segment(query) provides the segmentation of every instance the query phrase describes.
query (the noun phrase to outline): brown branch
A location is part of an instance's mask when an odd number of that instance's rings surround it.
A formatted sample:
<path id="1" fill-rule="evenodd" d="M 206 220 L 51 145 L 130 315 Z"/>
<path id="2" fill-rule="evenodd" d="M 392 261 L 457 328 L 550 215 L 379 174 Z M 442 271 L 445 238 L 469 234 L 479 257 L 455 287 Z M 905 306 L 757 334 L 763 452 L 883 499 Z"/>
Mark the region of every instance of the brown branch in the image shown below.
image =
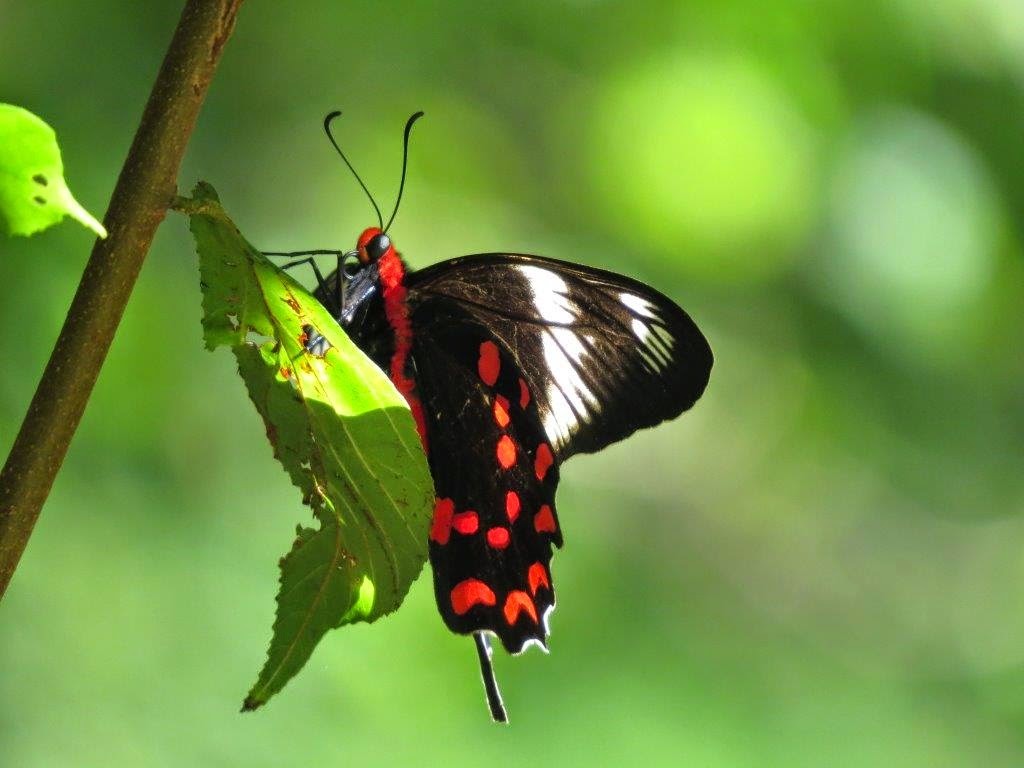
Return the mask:
<path id="1" fill-rule="evenodd" d="M 241 0 L 188 0 L 163 62 L 120 175 L 104 221 L 110 237 L 95 244 L 61 332 L 5 466 L 0 474 L 0 599 L 11 580 L 85 408 L 152 239 L 176 192 L 176 179 L 182 158 L 222 50 L 233 30 Z"/>

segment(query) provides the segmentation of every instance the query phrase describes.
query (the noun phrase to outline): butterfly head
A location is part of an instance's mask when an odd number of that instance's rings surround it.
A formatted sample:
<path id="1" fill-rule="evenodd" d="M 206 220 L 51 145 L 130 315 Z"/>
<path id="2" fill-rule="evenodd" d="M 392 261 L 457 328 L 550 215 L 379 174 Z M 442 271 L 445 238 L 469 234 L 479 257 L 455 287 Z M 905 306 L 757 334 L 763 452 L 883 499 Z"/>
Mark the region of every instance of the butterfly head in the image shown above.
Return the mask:
<path id="1" fill-rule="evenodd" d="M 392 295 L 404 294 L 403 282 L 406 269 L 389 236 L 379 227 L 369 227 L 362 232 L 356 243 L 356 249 L 344 255 L 344 263 L 338 279 L 344 281 L 340 295 L 341 310 L 339 318 L 344 328 L 348 326 L 360 307 L 373 297 L 379 295 L 386 303 Z"/>
<path id="2" fill-rule="evenodd" d="M 415 122 L 422 116 L 423 112 L 414 113 L 406 123 L 403 136 L 403 151 L 401 175 L 398 192 L 393 211 L 385 224 L 379 205 L 338 144 L 331 130 L 332 123 L 342 112 L 334 110 L 324 118 L 324 130 L 330 142 L 367 196 L 377 216 L 379 226 L 366 228 L 358 239 L 355 251 L 345 254 L 346 260 L 353 255 L 358 261 L 360 269 L 372 266 L 380 262 L 387 263 L 397 261 L 397 255 L 386 233 L 397 214 L 404 189 L 408 159 L 408 152 L 410 132 Z"/>
<path id="3" fill-rule="evenodd" d="M 356 255 L 360 264 L 364 266 L 376 263 L 390 253 L 394 255 L 394 248 L 388 235 L 376 227 L 369 227 L 362 232 L 358 239 L 356 247 Z"/>

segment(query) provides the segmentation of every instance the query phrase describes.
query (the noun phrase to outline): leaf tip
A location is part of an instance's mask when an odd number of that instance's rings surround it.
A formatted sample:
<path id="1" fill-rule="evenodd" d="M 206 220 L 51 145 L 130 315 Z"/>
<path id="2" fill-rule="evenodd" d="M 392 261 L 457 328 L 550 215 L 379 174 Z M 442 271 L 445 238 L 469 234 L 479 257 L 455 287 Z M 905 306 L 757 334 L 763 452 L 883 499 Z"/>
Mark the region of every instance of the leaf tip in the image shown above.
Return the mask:
<path id="1" fill-rule="evenodd" d="M 244 713 L 254 711 L 262 706 L 266 702 L 255 699 L 250 693 L 243 702 L 240 712 Z"/>
<path id="2" fill-rule="evenodd" d="M 192 195 L 194 201 L 205 201 L 220 202 L 218 194 L 212 185 L 208 182 L 200 180 L 194 186 Z"/>
<path id="3" fill-rule="evenodd" d="M 106 239 L 108 236 L 108 232 L 104 226 L 77 201 L 65 187 L 66 195 L 64 198 L 64 203 L 68 214 L 84 226 L 92 231 L 101 239 Z"/>

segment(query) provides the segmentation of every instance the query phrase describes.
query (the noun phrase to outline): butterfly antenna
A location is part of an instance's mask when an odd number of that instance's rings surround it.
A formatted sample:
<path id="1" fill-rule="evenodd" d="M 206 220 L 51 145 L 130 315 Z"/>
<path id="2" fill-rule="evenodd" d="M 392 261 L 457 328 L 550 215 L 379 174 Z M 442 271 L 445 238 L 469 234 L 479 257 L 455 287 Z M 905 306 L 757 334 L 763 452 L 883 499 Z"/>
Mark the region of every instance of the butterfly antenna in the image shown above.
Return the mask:
<path id="1" fill-rule="evenodd" d="M 488 705 L 494 722 L 508 723 L 508 717 L 498 687 L 491 661 L 492 652 L 489 640 L 484 632 L 474 632 L 474 638 L 479 659 Z"/>
<path id="2" fill-rule="evenodd" d="M 415 122 L 424 115 L 424 111 L 418 111 L 409 118 L 405 126 L 403 140 L 403 155 L 400 185 L 394 209 L 383 231 L 387 232 L 397 213 L 402 196 L 406 177 L 409 141 L 411 131 Z"/>
<path id="3" fill-rule="evenodd" d="M 383 231 L 383 221 L 381 212 L 378 206 L 367 187 L 346 156 L 340 148 L 331 131 L 331 122 L 342 114 L 340 110 L 336 110 L 326 115 L 323 124 L 325 132 L 330 141 L 369 199 L 376 213 L 380 225 Z"/>

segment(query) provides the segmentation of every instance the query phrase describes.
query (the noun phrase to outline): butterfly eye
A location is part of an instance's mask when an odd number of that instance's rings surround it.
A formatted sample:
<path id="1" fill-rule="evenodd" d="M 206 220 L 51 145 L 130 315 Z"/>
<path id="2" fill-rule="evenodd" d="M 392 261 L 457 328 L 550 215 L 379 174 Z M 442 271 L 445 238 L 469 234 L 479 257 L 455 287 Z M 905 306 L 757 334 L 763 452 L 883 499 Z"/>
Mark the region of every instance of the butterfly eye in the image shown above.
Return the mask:
<path id="1" fill-rule="evenodd" d="M 385 234 L 381 233 L 373 237 L 366 245 L 366 252 L 370 262 L 375 262 L 382 258 L 387 251 L 391 246 L 390 238 Z"/>

